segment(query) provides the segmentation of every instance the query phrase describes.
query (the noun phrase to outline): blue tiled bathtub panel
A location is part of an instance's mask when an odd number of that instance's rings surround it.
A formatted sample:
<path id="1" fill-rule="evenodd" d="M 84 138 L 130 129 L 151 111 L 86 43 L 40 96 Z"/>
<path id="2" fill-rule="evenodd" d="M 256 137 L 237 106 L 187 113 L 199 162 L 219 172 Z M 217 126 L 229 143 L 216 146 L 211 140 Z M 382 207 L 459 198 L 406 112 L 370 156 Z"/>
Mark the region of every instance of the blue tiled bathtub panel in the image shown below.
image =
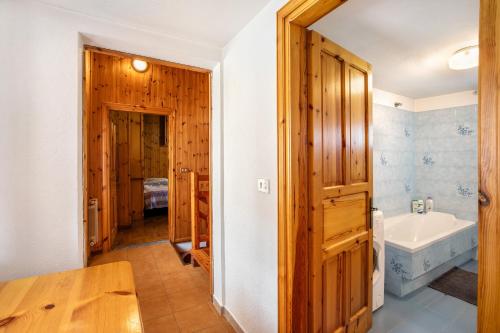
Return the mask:
<path id="1" fill-rule="evenodd" d="M 428 284 L 441 275 L 455 266 L 461 265 L 474 257 L 475 252 L 477 245 L 477 225 L 464 230 L 455 233 L 414 253 L 407 252 L 396 247 L 386 244 L 385 247 L 386 264 L 385 269 L 385 289 L 396 296 L 402 297 Z"/>

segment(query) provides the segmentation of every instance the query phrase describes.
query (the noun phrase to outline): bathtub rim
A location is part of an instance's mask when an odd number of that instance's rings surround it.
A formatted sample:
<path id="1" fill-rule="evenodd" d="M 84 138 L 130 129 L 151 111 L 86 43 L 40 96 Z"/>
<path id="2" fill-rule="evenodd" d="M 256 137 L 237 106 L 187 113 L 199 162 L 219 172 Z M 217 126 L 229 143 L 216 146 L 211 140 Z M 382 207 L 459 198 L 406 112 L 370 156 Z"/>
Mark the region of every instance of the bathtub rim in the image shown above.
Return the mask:
<path id="1" fill-rule="evenodd" d="M 411 243 L 409 242 L 396 242 L 389 240 L 385 236 L 385 245 L 413 254 L 420 251 L 424 249 L 457 233 L 464 231 L 468 229 L 473 228 L 477 225 L 477 222 L 467 220 L 459 219 L 453 214 L 441 212 L 434 212 L 436 213 L 445 214 L 453 217 L 457 221 L 466 223 L 464 225 L 457 229 L 452 232 L 443 232 L 436 235 L 430 238 L 430 240 L 418 246 L 412 247 L 407 246 L 401 243 Z M 392 219 L 402 218 L 414 215 L 421 215 L 417 213 L 408 213 L 406 214 L 397 215 L 386 219 L 386 221 Z M 384 235 L 387 228 L 394 226 L 397 222 L 390 221 L 389 227 L 385 222 L 384 225 Z"/>

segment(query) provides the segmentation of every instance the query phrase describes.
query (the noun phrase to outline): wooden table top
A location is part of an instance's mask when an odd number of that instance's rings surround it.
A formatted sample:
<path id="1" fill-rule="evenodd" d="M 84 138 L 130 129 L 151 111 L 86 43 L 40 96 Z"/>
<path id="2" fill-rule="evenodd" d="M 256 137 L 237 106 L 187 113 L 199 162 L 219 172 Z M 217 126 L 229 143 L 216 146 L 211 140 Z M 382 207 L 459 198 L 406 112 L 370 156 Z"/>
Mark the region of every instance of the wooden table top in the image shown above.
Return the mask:
<path id="1" fill-rule="evenodd" d="M 4 282 L 0 282 L 0 332 L 132 332 L 143 332 L 131 265 L 127 262 L 116 262 L 114 263 L 58 273 L 32 277 Z"/>

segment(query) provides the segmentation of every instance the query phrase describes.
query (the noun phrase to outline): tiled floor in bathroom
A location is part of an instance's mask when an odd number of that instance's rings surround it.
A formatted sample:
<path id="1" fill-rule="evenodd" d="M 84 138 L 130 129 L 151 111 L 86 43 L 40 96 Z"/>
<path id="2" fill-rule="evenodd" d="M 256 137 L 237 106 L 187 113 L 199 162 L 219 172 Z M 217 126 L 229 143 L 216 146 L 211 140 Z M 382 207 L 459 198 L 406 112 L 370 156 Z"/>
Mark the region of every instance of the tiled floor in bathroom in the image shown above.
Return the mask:
<path id="1" fill-rule="evenodd" d="M 476 332 L 476 327 L 477 307 L 458 299 L 444 294 L 428 287 L 425 287 L 402 299 L 396 297 L 386 293 L 383 307 L 376 311 L 373 316 L 373 326 L 369 333 L 472 333 Z M 477 261 L 471 261 L 460 267 L 463 269 L 477 273 Z"/>

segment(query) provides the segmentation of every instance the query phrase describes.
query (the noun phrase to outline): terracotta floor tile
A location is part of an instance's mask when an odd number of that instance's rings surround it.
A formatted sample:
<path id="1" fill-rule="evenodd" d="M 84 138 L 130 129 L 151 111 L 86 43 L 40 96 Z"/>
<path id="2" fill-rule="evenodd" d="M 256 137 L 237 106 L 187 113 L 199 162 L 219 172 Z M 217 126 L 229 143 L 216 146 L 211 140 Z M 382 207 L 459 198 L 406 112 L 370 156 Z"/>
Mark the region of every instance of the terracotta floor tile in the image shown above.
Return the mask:
<path id="1" fill-rule="evenodd" d="M 187 291 L 189 289 L 194 289 L 198 288 L 199 289 L 198 285 L 195 285 L 195 282 L 192 277 L 188 272 L 182 272 L 182 271 L 178 273 L 172 274 L 161 275 L 162 282 L 167 295 L 173 294 L 183 290 Z"/>
<path id="2" fill-rule="evenodd" d="M 207 328 L 196 331 L 196 333 L 235 333 L 235 330 L 227 323 L 222 319 L 220 319 L 220 321 L 217 325 Z"/>
<path id="3" fill-rule="evenodd" d="M 89 266 L 92 266 L 104 264 L 121 261 L 127 261 L 128 259 L 127 251 L 125 250 L 120 250 L 118 251 L 112 251 L 107 253 L 94 256 L 89 259 Z"/>
<path id="4" fill-rule="evenodd" d="M 119 230 L 113 244 L 114 248 L 120 248 L 135 244 L 155 242 L 168 239 L 168 223 L 166 215 L 161 215 L 159 216 L 147 217 L 143 219 L 133 221 L 131 226 L 127 229 Z"/>
<path id="5" fill-rule="evenodd" d="M 175 312 L 195 307 L 201 303 L 205 303 L 210 301 L 209 295 L 207 292 L 197 288 L 193 288 L 195 289 L 181 290 L 176 293 L 169 294 L 169 300 L 172 310 Z"/>
<path id="6" fill-rule="evenodd" d="M 152 254 L 155 259 L 162 260 L 166 258 L 175 257 L 176 253 L 172 246 L 168 243 L 165 243 L 161 244 L 156 245 L 158 246 L 153 246 L 151 250 L 152 250 Z"/>
<path id="7" fill-rule="evenodd" d="M 198 271 L 190 271 L 189 273 L 193 286 L 197 287 L 201 289 L 208 290 L 210 289 L 210 283 L 208 275 L 200 268 L 198 268 Z"/>
<path id="8" fill-rule="evenodd" d="M 112 251 L 102 255 L 95 256 L 89 260 L 89 266 L 112 262 L 126 260 L 130 261 L 133 267 L 135 284 L 141 308 L 141 314 L 146 333 L 163 332 L 180 332 L 181 327 L 184 332 L 233 332 L 226 320 L 215 312 L 210 303 L 211 299 L 209 292 L 209 276 L 199 267 L 195 268 L 190 265 L 182 265 L 173 247 L 168 242 L 140 247 L 131 247 Z"/>
<path id="9" fill-rule="evenodd" d="M 174 315 L 169 315 L 167 316 L 158 318 L 147 321 L 144 321 L 144 327 L 145 333 L 174 333 L 181 332 L 176 322 Z"/>
<path id="10" fill-rule="evenodd" d="M 166 296 L 161 294 L 160 296 L 150 297 L 151 298 L 140 299 L 140 305 L 141 313 L 143 321 L 146 321 L 163 317 L 173 314 L 171 308 Z"/>
<path id="11" fill-rule="evenodd" d="M 177 323 L 182 332 L 196 332 L 200 330 L 210 328 L 221 323 L 223 319 L 213 310 L 208 302 L 203 303 L 205 304 L 200 304 L 192 308 L 181 311 L 175 312 L 174 313 Z"/>
<path id="12" fill-rule="evenodd" d="M 163 285 L 163 283 L 159 275 L 155 274 L 151 275 L 144 274 L 135 278 L 136 288 L 139 298 L 144 299 L 157 296 L 165 296 L 167 295 Z"/>
<path id="13" fill-rule="evenodd" d="M 146 246 L 142 247 L 139 247 L 127 248 L 127 255 L 129 260 L 131 261 L 135 261 L 139 262 L 145 260 L 149 262 L 155 262 L 155 259 L 152 252 L 152 246 Z"/>
<path id="14" fill-rule="evenodd" d="M 128 260 L 131 262 L 133 271 L 135 276 L 158 274 L 158 269 L 154 261 L 154 259 L 149 260 L 149 259 L 145 257 L 143 261 L 137 260 Z"/>

